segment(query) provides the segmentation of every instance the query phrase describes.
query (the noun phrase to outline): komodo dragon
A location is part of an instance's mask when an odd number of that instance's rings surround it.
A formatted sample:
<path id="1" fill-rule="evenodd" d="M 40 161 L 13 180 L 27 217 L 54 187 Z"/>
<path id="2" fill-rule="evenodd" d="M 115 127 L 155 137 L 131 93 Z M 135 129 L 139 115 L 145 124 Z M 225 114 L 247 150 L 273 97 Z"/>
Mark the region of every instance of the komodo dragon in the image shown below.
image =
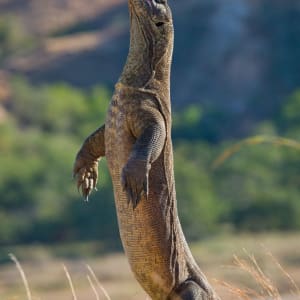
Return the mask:
<path id="1" fill-rule="evenodd" d="M 171 11 L 166 0 L 129 0 L 130 24 L 130 47 L 128 57 L 112 98 L 105 124 L 88 137 L 77 154 L 74 169 L 78 187 L 86 198 L 96 186 L 98 175 L 98 162 L 101 157 L 106 156 L 113 184 L 120 233 L 122 242 L 132 270 L 136 278 L 152 299 L 159 300 L 167 299 L 200 300 L 219 299 L 211 287 L 192 256 L 182 231 L 177 212 L 173 165 L 173 156 L 171 138 L 170 72 L 173 44 L 173 27 Z"/>

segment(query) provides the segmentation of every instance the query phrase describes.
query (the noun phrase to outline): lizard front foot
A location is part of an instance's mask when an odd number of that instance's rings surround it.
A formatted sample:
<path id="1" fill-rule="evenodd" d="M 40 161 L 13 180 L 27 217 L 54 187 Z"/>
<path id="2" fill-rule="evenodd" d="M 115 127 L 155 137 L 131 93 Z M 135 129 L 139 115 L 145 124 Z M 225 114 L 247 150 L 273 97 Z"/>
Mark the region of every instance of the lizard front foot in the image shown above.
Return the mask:
<path id="1" fill-rule="evenodd" d="M 96 186 L 98 179 L 98 161 L 90 160 L 85 158 L 79 154 L 78 154 L 75 161 L 73 171 L 73 177 L 76 178 L 77 182 L 77 187 L 80 192 L 81 189 L 81 192 L 85 200 L 88 201 L 88 198 L 91 193 L 95 188 L 96 191 Z"/>
<path id="2" fill-rule="evenodd" d="M 134 159 L 129 159 L 129 160 L 123 169 L 121 177 L 123 189 L 127 194 L 128 204 L 131 202 L 133 206 L 133 209 L 135 209 L 140 201 L 143 193 L 147 199 L 148 197 L 148 177 L 150 168 L 150 164 L 146 161 Z"/>

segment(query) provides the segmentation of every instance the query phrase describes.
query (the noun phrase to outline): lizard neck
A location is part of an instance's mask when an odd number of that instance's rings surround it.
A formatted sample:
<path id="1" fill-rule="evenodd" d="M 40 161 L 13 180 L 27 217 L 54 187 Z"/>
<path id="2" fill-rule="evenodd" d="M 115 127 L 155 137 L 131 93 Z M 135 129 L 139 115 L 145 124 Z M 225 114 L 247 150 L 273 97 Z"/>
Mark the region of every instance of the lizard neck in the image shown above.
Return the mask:
<path id="1" fill-rule="evenodd" d="M 170 73 L 173 48 L 173 34 L 165 37 L 163 36 L 156 40 L 155 32 L 151 31 L 151 26 L 144 22 L 141 24 L 136 15 L 131 14 L 130 35 L 130 46 L 127 60 L 120 78 L 119 81 L 121 84 L 135 88 L 144 88 L 154 90 L 157 88 L 161 89 L 165 92 L 170 90 Z"/>

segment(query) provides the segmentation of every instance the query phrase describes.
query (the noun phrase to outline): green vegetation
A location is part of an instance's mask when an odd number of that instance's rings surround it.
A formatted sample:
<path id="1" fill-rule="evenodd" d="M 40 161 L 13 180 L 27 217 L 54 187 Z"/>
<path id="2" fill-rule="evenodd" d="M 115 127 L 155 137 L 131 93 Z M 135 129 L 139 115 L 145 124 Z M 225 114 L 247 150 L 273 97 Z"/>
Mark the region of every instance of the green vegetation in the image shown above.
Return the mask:
<path id="1" fill-rule="evenodd" d="M 10 117 L 0 124 L 0 244 L 8 244 L 26 242 L 51 242 L 100 239 L 109 242 L 117 239 L 118 233 L 110 178 L 106 168 L 105 159 L 100 163 L 99 191 L 93 194 L 89 203 L 83 202 L 72 180 L 72 166 L 75 155 L 85 137 L 103 123 L 110 98 L 110 92 L 100 86 L 87 91 L 81 90 L 62 83 L 51 85 L 34 86 L 20 78 L 13 78 L 11 83 L 13 94 L 8 106 Z M 184 229 L 189 239 L 197 239 L 211 233 L 224 230 L 249 230 L 260 231 L 268 229 L 277 230 L 300 229 L 300 202 L 299 177 L 300 155 L 296 149 L 268 144 L 248 145 L 224 162 L 216 169 L 212 168 L 213 162 L 222 152 L 239 140 L 226 140 L 214 144 L 198 132 L 206 116 L 201 107 L 195 106 L 174 114 L 174 130 L 175 168 L 179 210 Z M 300 90 L 294 92 L 286 101 L 276 119 L 258 124 L 252 134 L 278 135 L 296 139 L 299 135 L 299 112 Z"/>
<path id="2" fill-rule="evenodd" d="M 26 30 L 24 25 L 20 21 L 17 17 L 10 15 L 0 16 L 0 63 L 7 57 L 17 53 L 19 54 L 29 50 L 33 48 L 35 44 L 35 40 Z"/>

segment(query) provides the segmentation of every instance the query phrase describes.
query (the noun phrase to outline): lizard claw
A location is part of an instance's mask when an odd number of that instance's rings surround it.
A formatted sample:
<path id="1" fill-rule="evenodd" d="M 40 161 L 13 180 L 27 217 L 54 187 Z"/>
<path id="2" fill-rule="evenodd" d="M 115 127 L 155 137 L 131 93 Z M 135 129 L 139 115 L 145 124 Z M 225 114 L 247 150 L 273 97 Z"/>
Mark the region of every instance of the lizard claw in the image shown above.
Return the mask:
<path id="1" fill-rule="evenodd" d="M 148 174 L 150 167 L 148 163 L 144 161 L 135 160 L 131 158 L 123 169 L 121 178 L 123 189 L 126 192 L 128 205 L 131 203 L 134 210 L 141 201 L 143 194 L 147 200 L 148 196 Z"/>
<path id="2" fill-rule="evenodd" d="M 88 198 L 91 193 L 95 188 L 96 191 L 96 186 L 98 179 L 98 163 L 97 161 L 89 162 L 79 157 L 77 157 L 75 163 L 73 171 L 73 176 L 77 181 L 77 188 L 80 194 L 84 197 L 85 201 L 88 201 Z"/>

